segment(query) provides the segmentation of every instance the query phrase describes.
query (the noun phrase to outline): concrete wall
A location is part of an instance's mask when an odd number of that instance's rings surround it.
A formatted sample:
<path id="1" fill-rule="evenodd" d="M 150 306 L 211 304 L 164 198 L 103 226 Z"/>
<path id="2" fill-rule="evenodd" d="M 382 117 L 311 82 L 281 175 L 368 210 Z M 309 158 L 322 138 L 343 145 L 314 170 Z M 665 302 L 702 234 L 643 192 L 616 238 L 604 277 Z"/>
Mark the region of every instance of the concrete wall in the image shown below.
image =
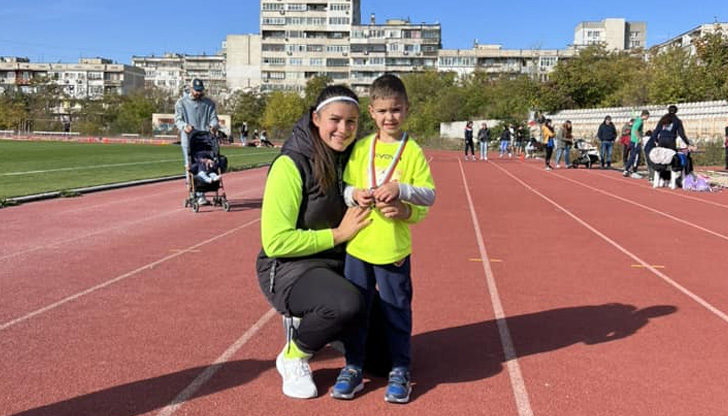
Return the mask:
<path id="1" fill-rule="evenodd" d="M 443 138 L 464 140 L 464 132 L 467 121 L 455 121 L 457 122 L 440 123 L 440 137 Z M 477 132 L 480 128 L 481 122 L 485 122 L 490 130 L 501 123 L 501 121 L 489 119 L 490 120 L 473 120 L 474 139 L 477 139 Z"/>

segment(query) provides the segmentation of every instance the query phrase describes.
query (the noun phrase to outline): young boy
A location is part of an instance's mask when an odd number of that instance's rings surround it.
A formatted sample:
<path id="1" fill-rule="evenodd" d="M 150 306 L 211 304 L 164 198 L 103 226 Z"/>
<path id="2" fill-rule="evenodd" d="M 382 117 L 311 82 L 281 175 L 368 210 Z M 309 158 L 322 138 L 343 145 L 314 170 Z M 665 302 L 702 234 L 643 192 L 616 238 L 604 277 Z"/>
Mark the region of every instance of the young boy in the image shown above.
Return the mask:
<path id="1" fill-rule="evenodd" d="M 411 238 L 409 226 L 422 220 L 435 200 L 435 188 L 428 164 L 421 149 L 403 130 L 409 104 L 405 86 L 398 77 L 386 74 L 376 79 L 371 86 L 369 111 L 379 131 L 356 142 L 344 173 L 346 185 L 345 196 L 348 205 L 373 206 L 370 225 L 362 230 L 348 243 L 344 276 L 359 288 L 365 298 L 368 313 L 377 288 L 380 294 L 382 311 L 386 321 L 386 333 L 392 365 L 385 397 L 386 402 L 408 403 L 411 391 L 410 374 L 412 314 L 411 309 L 412 293 L 410 256 L 411 252 Z M 344 341 L 345 345 L 346 366 L 342 369 L 331 394 L 336 399 L 350 399 L 363 388 L 363 369 L 367 330 L 365 320 L 359 328 L 353 328 Z"/>

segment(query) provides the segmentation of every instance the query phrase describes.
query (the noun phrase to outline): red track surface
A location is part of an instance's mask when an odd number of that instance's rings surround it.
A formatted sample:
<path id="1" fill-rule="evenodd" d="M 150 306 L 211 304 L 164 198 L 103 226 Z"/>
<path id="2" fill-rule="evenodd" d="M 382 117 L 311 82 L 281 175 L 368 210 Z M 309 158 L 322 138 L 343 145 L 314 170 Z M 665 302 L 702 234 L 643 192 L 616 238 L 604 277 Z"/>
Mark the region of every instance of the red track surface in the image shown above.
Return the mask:
<path id="1" fill-rule="evenodd" d="M 624 179 L 615 171 L 577 169 L 545 172 L 539 162 L 495 159 L 487 163 L 462 160 L 460 153 L 433 152 L 431 164 L 439 196 L 429 218 L 414 228 L 414 389 L 412 402 L 401 407 L 383 402 L 384 380 L 374 378 L 354 401 L 334 401 L 327 394 L 344 359 L 332 350 L 324 350 L 312 363 L 321 397 L 303 402 L 283 397 L 273 360 L 284 342 L 280 321 L 261 296 L 254 274 L 254 260 L 260 245 L 258 219 L 265 169 L 229 174 L 224 179 L 233 212 L 205 207 L 197 215 L 182 207 L 185 186 L 180 182 L 164 183 L 34 203 L 0 210 L 0 415 L 252 415 L 371 414 L 554 415 L 728 415 L 728 285 L 725 255 L 728 249 L 728 193 L 699 194 L 650 188 L 646 180 Z"/>

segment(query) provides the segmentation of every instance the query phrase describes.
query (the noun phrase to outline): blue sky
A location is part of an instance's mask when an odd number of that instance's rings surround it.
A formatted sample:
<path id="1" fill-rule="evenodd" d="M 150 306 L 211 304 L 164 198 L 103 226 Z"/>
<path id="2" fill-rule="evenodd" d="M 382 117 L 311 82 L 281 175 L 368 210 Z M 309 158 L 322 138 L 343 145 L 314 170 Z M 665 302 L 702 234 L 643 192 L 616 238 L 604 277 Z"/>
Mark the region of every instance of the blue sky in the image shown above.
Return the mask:
<path id="1" fill-rule="evenodd" d="M 158 55 L 168 52 L 195 54 L 215 54 L 227 34 L 259 33 L 259 0 L 221 0 L 208 2 L 187 0 L 125 0 L 0 0 L 0 19 L 3 23 L 0 33 L 0 55 L 29 57 L 33 62 L 76 62 L 79 57 L 105 56 L 120 63 L 130 63 L 133 55 Z M 469 49 L 476 38 L 481 43 L 497 43 L 508 49 L 562 49 L 572 42 L 574 28 L 580 21 L 597 21 L 611 17 L 620 17 L 635 21 L 647 21 L 647 46 L 661 42 L 704 23 L 728 22 L 728 4 L 725 0 L 675 1 L 662 0 L 564 1 L 538 2 L 534 1 L 438 0 L 400 1 L 386 0 L 362 0 L 362 22 L 368 21 L 370 13 L 375 13 L 378 23 L 390 18 L 409 18 L 412 23 L 438 23 L 442 25 L 443 47 L 450 49 Z"/>

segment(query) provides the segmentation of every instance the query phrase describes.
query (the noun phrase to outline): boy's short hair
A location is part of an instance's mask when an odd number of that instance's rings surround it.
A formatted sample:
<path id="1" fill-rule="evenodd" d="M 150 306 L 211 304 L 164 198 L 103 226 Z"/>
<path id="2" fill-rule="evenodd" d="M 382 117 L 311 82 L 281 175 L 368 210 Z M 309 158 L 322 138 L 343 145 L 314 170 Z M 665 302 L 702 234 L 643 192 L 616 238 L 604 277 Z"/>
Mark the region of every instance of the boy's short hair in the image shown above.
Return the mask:
<path id="1" fill-rule="evenodd" d="M 375 79 L 370 88 L 370 99 L 372 100 L 395 97 L 399 96 L 404 98 L 405 102 L 408 102 L 408 97 L 404 83 L 396 75 L 390 74 L 385 74 Z"/>
<path id="2" fill-rule="evenodd" d="M 649 116 L 650 114 L 648 110 L 642 110 L 641 115 L 642 116 Z"/>

